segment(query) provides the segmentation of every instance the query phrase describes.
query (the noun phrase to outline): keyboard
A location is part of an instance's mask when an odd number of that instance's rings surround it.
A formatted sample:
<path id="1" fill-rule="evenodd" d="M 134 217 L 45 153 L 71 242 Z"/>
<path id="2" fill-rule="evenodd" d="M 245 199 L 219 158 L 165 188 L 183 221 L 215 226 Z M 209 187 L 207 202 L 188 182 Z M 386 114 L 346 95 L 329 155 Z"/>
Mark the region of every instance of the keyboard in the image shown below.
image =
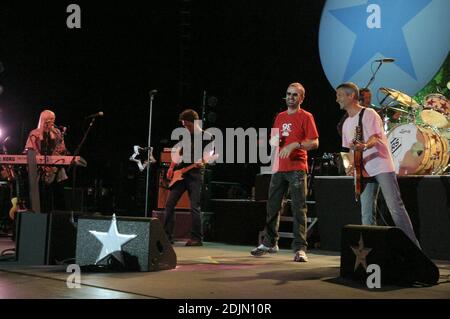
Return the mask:
<path id="1" fill-rule="evenodd" d="M 51 156 L 36 155 L 36 161 L 37 165 L 62 166 L 69 166 L 73 159 L 75 165 L 83 167 L 87 167 L 87 162 L 80 156 L 75 156 L 71 156 L 49 155 Z M 15 165 L 24 165 L 28 164 L 27 155 L 8 155 L 2 154 L 0 157 L 0 164 Z"/>

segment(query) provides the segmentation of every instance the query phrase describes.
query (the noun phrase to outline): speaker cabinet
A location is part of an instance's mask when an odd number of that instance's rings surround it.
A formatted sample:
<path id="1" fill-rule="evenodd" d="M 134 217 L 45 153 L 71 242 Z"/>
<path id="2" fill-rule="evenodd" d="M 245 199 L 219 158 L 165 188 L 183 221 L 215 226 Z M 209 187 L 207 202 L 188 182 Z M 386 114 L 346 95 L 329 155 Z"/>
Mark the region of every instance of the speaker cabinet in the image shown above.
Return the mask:
<path id="1" fill-rule="evenodd" d="M 167 237 L 159 220 L 155 218 L 116 217 L 116 226 L 119 234 L 128 235 L 137 235 L 135 238 L 123 244 L 121 249 L 123 260 L 123 264 L 118 262 L 111 254 L 96 263 L 97 259 L 100 255 L 104 245 L 89 231 L 94 231 L 108 233 L 110 227 L 114 227 L 112 217 L 104 217 L 80 218 L 78 221 L 78 227 L 76 251 L 76 263 L 81 266 L 108 267 L 112 270 L 131 271 L 155 271 L 176 268 L 177 257 Z"/>
<path id="2" fill-rule="evenodd" d="M 190 211 L 183 211 L 175 210 L 175 220 L 174 233 L 173 235 L 174 239 L 190 239 L 190 233 L 192 225 L 192 217 Z M 152 212 L 152 216 L 159 219 L 162 225 L 164 225 L 165 217 L 165 211 L 163 210 L 159 211 L 155 210 Z"/>
<path id="3" fill-rule="evenodd" d="M 343 228 L 341 246 L 341 260 L 340 271 L 341 277 L 348 278 L 355 280 L 366 280 L 369 275 L 366 270 L 366 267 L 371 264 L 376 264 L 380 267 L 381 275 L 381 282 L 387 284 L 396 284 L 409 286 L 415 283 L 428 284 L 436 284 L 439 278 L 439 270 L 429 258 L 406 236 L 402 230 L 396 227 L 348 225 Z"/>
<path id="4" fill-rule="evenodd" d="M 72 222 L 72 217 L 80 215 L 78 212 L 73 213 L 64 211 L 54 211 L 49 214 L 36 213 L 30 212 L 22 212 L 17 215 L 16 246 L 16 255 L 17 263 L 23 265 L 54 265 L 66 260 L 75 258 L 76 229 Z"/>
<path id="5" fill-rule="evenodd" d="M 167 171 L 167 169 L 161 168 L 159 172 L 159 181 L 158 186 L 159 184 L 158 193 L 158 209 L 165 209 L 166 202 L 170 191 L 168 188 L 168 182 L 165 178 L 165 175 Z M 190 202 L 188 194 L 186 190 L 183 194 L 176 205 L 175 209 L 190 209 Z"/>

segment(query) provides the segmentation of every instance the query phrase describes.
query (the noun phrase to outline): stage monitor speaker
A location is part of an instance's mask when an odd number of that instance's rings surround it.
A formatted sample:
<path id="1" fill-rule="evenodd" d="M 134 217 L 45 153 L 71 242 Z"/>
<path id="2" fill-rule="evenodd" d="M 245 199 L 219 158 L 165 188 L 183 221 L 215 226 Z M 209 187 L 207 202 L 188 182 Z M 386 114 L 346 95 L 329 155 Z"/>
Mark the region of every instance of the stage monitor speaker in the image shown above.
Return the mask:
<path id="1" fill-rule="evenodd" d="M 116 260 L 112 255 L 108 255 L 97 263 L 97 259 L 100 255 L 103 249 L 103 245 L 90 231 L 109 233 L 110 227 L 114 227 L 114 222 L 112 217 L 101 216 L 103 217 L 80 218 L 78 221 L 78 227 L 76 251 L 76 263 L 82 267 L 89 269 L 98 269 L 102 268 L 114 270 L 127 271 L 154 271 L 172 269 L 176 267 L 177 259 L 176 255 L 166 235 L 160 222 L 157 218 L 116 217 L 116 225 L 118 233 L 124 235 L 136 235 L 138 236 L 123 244 L 121 248 L 121 252 L 123 259 L 123 264 Z"/>
<path id="2" fill-rule="evenodd" d="M 396 227 L 375 226 L 345 225 L 342 231 L 340 273 L 341 277 L 365 281 L 371 273 L 367 273 L 366 267 L 373 263 L 380 267 L 381 277 L 381 282 L 385 284 L 397 284 L 403 286 L 409 286 L 417 283 L 431 285 L 436 284 L 439 278 L 439 271 L 437 267 L 405 234 L 402 230 Z"/>
<path id="3" fill-rule="evenodd" d="M 47 237 L 48 215 L 39 213 L 27 212 L 22 212 L 17 214 L 16 249 L 16 255 L 18 264 L 25 265 L 45 265 L 47 258 Z"/>
<path id="4" fill-rule="evenodd" d="M 75 258 L 76 230 L 75 226 L 71 222 L 72 216 L 79 216 L 79 212 L 72 213 L 65 211 L 54 211 L 49 214 L 26 212 L 22 212 L 17 215 L 16 246 L 16 255 L 17 263 L 23 265 L 54 265 L 66 260 Z"/>

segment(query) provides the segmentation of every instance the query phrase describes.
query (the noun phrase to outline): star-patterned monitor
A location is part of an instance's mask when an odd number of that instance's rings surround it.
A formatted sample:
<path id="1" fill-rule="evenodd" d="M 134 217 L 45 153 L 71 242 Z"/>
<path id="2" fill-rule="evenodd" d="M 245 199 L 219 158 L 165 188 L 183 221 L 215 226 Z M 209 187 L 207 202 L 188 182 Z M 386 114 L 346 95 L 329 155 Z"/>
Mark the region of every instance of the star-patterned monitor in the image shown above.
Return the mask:
<path id="1" fill-rule="evenodd" d="M 113 216 L 111 217 L 104 216 L 98 217 L 84 217 L 78 219 L 78 225 L 76 255 L 76 263 L 82 267 L 93 270 L 128 271 L 155 271 L 175 268 L 177 257 L 164 231 L 160 222 L 157 218 L 118 217 Z"/>
<path id="2" fill-rule="evenodd" d="M 397 227 L 375 226 L 348 225 L 343 228 L 342 236 L 340 277 L 366 282 L 367 277 L 372 274 L 367 272 L 368 265 L 375 264 L 381 268 L 381 284 L 388 284 L 411 285 L 416 283 L 427 284 L 436 284 L 439 278 L 439 270 L 427 256 Z"/>

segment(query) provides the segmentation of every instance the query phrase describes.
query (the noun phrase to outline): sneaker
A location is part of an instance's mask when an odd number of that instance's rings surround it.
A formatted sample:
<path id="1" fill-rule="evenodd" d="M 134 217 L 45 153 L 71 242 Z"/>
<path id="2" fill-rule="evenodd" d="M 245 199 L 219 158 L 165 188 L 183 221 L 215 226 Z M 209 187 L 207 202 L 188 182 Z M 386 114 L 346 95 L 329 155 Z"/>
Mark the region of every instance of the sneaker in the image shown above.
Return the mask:
<path id="1" fill-rule="evenodd" d="M 279 250 L 278 244 L 272 247 L 268 247 L 262 244 L 260 245 L 251 251 L 251 255 L 256 256 L 261 256 L 268 253 L 277 253 Z"/>
<path id="2" fill-rule="evenodd" d="M 297 262 L 308 262 L 308 258 L 305 251 L 304 250 L 300 250 L 298 251 L 297 251 L 294 257 L 294 261 Z"/>
<path id="3" fill-rule="evenodd" d="M 203 246 L 203 245 L 202 241 L 189 239 L 186 243 L 185 246 Z"/>

